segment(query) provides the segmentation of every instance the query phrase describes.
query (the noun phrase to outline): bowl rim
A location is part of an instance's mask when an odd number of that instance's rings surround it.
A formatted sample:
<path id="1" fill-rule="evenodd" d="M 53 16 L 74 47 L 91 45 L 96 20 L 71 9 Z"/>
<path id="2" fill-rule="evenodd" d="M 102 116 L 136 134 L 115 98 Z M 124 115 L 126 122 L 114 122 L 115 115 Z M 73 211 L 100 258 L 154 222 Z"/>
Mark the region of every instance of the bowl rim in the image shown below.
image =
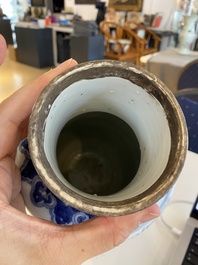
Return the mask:
<path id="1" fill-rule="evenodd" d="M 130 214 L 144 209 L 155 203 L 167 193 L 175 183 L 182 169 L 185 159 L 187 151 L 187 130 L 184 115 L 173 93 L 158 79 L 154 75 L 143 69 L 131 63 L 111 60 L 99 60 L 82 63 L 65 71 L 53 79 L 45 88 L 39 97 L 33 109 L 30 117 L 28 133 L 28 138 L 30 154 L 33 163 L 38 174 L 47 187 L 60 199 L 65 203 L 67 203 L 81 211 L 96 215 L 116 216 Z M 44 148 L 42 143 L 44 134 L 45 120 L 48 114 L 43 110 L 53 102 L 62 90 L 74 82 L 85 79 L 91 79 L 99 77 L 105 77 L 107 76 L 117 76 L 128 80 L 141 87 L 156 98 L 163 106 L 169 124 L 171 135 L 171 149 L 167 165 L 164 171 L 156 182 L 146 191 L 132 198 L 121 201 L 109 202 L 99 201 L 87 198 L 66 187 L 56 176 L 45 155 Z M 43 118 L 40 113 L 44 113 Z"/>

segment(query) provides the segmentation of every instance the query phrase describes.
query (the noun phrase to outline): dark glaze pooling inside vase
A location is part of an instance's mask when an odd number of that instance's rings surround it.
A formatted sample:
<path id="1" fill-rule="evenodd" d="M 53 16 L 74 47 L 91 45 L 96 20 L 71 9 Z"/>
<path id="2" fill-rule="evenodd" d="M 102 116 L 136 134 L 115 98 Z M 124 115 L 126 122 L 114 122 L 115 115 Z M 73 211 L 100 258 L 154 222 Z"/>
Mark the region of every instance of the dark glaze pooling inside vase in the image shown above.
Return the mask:
<path id="1" fill-rule="evenodd" d="M 140 162 L 140 156 L 141 156 L 139 143 L 134 132 L 128 124 L 121 119 L 111 114 L 103 112 L 88 112 L 75 117 L 66 124 L 60 133 L 57 144 L 57 159 L 59 168 L 62 174 L 69 183 L 78 189 L 89 194 L 95 194 L 99 196 L 111 195 L 121 190 L 129 184 L 134 177 L 138 169 Z"/>

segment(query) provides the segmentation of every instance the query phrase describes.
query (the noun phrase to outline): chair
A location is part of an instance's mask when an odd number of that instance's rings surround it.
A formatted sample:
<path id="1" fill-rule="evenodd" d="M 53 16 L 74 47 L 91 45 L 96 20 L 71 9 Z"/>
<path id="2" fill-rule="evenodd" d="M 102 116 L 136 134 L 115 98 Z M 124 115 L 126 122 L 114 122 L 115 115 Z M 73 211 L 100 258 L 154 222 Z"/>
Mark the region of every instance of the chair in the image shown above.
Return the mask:
<path id="1" fill-rule="evenodd" d="M 135 12 L 131 12 L 127 17 L 127 19 L 125 23 L 125 26 L 129 28 L 135 32 L 138 36 L 140 38 L 143 40 L 143 44 L 141 46 L 141 56 L 142 56 L 154 53 L 159 51 L 159 44 L 161 40 L 161 38 L 154 32 L 150 29 L 145 26 L 144 21 L 144 17 L 139 13 Z"/>
<path id="2" fill-rule="evenodd" d="M 161 38 L 155 33 L 151 30 L 145 26 L 144 25 L 140 25 L 135 29 L 133 29 L 139 37 L 140 38 L 142 39 L 143 43 L 141 46 L 141 56 L 142 56 L 158 52 L 159 50 L 159 44 L 161 40 Z"/>
<path id="3" fill-rule="evenodd" d="M 140 65 L 140 59 L 141 55 L 140 50 L 142 44 L 143 46 L 143 41 L 138 37 L 136 33 L 132 31 L 128 28 L 124 26 L 122 26 L 114 22 L 102 21 L 100 24 L 100 29 L 101 33 L 105 36 L 105 58 L 118 60 L 127 61 L 133 61 L 136 65 Z"/>
<path id="4" fill-rule="evenodd" d="M 192 87 L 194 88 L 198 88 L 198 60 L 196 60 L 190 63 L 183 69 L 182 70 L 179 76 L 177 87 L 178 90 L 187 88 Z"/>
<path id="5" fill-rule="evenodd" d="M 198 89 L 196 88 L 186 88 L 188 89 L 183 89 L 175 93 L 176 98 L 178 101 L 184 114 L 186 121 L 188 130 L 189 138 L 189 145 L 188 149 L 191 151 L 198 153 Z"/>

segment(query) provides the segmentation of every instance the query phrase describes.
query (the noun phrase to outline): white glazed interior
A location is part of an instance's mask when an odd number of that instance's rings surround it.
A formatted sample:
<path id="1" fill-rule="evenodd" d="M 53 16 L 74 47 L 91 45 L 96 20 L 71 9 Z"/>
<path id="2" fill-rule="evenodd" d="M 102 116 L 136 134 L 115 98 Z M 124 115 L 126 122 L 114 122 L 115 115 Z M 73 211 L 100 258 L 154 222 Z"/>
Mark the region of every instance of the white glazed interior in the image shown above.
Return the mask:
<path id="1" fill-rule="evenodd" d="M 88 80 L 82 80 L 72 84 L 68 87 L 57 97 L 52 106 L 48 106 L 50 110 L 46 121 L 44 143 L 44 148 L 48 161 L 59 179 L 71 189 L 79 193 L 88 198 L 94 197 L 95 200 L 104 201 L 115 201 L 127 199 L 142 193 L 155 183 L 165 169 L 169 157 L 171 142 L 171 137 L 167 119 L 164 111 L 161 105 L 153 96 L 149 94 L 142 88 L 125 79 L 118 77 L 105 77 Z M 129 124 L 134 131 L 138 139 L 141 150 L 141 160 L 139 169 L 135 177 L 128 186 L 118 193 L 108 196 L 98 196 L 90 195 L 78 190 L 66 181 L 59 170 L 56 159 L 56 143 L 61 130 L 66 123 L 74 117 L 82 113 L 92 111 L 101 111 L 113 114 L 122 119 Z"/>

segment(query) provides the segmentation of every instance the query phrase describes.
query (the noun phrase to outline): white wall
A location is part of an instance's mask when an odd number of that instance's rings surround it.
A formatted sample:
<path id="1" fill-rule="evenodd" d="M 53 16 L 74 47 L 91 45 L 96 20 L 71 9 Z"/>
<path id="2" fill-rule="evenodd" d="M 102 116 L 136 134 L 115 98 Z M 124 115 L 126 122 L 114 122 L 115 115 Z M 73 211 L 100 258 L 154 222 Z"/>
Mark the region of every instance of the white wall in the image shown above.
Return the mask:
<path id="1" fill-rule="evenodd" d="M 177 7 L 177 0 L 144 0 L 144 3 L 142 13 L 145 14 L 154 14 L 158 12 L 162 13 L 163 17 L 160 27 L 163 28 L 170 28 L 171 21 L 173 14 Z"/>
<path id="2" fill-rule="evenodd" d="M 161 24 L 160 27 L 165 28 L 169 28 L 170 22 L 171 22 L 172 12 L 176 10 L 177 2 L 179 0 L 144 0 L 142 13 L 145 14 L 154 14 L 158 12 L 164 13 L 163 14 L 163 19 Z M 97 10 L 94 5 L 75 5 L 75 0 L 65 0 L 65 3 L 66 7 L 70 7 L 73 8 L 74 13 L 80 15 L 85 20 L 95 20 L 97 15 Z M 107 3 L 106 4 L 108 7 L 108 0 L 102 0 Z"/>

